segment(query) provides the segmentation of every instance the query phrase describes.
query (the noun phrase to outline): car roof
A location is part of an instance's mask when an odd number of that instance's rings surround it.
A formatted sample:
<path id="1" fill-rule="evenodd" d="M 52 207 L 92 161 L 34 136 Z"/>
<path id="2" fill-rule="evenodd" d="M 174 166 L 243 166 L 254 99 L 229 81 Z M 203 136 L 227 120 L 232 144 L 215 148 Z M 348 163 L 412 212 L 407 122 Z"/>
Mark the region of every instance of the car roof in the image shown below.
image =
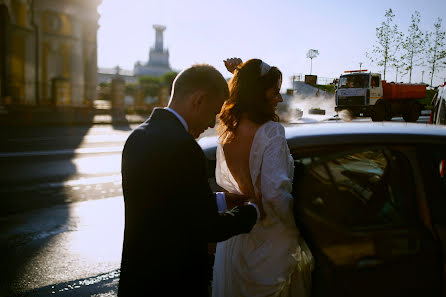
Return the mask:
<path id="1" fill-rule="evenodd" d="M 381 143 L 390 143 L 394 144 L 411 143 L 439 143 L 446 144 L 446 127 L 444 126 L 414 123 L 394 122 L 377 122 L 373 123 L 367 122 L 343 122 L 341 123 L 317 123 L 305 125 L 294 125 L 285 127 L 286 135 L 290 145 L 297 146 L 328 145 L 342 144 Z"/>
<path id="2" fill-rule="evenodd" d="M 393 122 L 321 122 L 319 123 L 297 124 L 284 124 L 285 128 L 285 132 L 290 148 L 305 148 L 315 146 L 346 145 L 365 144 L 441 144 L 446 145 L 446 126 L 415 123 Z M 217 136 L 200 138 L 199 142 L 206 154 L 208 158 L 215 154 L 215 150 L 217 143 Z"/>

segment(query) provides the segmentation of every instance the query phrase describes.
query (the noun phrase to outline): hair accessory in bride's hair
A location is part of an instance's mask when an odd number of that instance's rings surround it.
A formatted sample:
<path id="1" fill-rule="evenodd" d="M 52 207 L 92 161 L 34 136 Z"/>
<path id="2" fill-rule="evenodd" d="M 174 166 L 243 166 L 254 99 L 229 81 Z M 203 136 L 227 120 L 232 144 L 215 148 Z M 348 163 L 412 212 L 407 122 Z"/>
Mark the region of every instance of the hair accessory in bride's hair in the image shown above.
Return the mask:
<path id="1" fill-rule="evenodd" d="M 261 76 L 262 76 L 266 75 L 271 68 L 271 66 L 266 63 L 262 61 L 261 65 L 260 66 L 260 72 Z"/>

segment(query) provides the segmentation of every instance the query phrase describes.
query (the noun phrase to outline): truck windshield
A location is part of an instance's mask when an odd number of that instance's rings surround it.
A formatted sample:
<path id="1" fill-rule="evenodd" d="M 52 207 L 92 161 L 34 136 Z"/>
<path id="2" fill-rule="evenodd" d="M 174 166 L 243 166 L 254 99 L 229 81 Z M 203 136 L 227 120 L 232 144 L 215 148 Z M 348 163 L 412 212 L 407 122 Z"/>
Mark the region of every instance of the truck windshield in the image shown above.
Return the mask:
<path id="1" fill-rule="evenodd" d="M 351 75 L 341 76 L 339 80 L 339 88 L 367 88 L 369 83 L 369 76 L 367 75 L 362 74 L 360 75 Z"/>

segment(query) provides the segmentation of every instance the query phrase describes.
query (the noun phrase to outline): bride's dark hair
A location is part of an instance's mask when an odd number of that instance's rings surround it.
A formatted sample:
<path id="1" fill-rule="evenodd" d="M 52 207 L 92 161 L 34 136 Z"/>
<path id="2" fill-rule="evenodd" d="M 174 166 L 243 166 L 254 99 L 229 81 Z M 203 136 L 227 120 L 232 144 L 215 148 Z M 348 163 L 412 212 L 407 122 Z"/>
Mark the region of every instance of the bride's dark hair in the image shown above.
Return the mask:
<path id="1" fill-rule="evenodd" d="M 232 78 L 229 82 L 229 98 L 224 104 L 219 115 L 219 124 L 217 129 L 221 143 L 229 142 L 234 138 L 234 133 L 239 123 L 242 116 L 258 124 L 262 124 L 268 121 L 279 121 L 279 117 L 272 109 L 266 97 L 266 90 L 273 87 L 277 86 L 282 77 L 281 71 L 277 67 L 272 67 L 265 75 L 261 76 L 261 66 L 262 60 L 256 59 L 251 59 L 240 65 L 236 69 Z"/>

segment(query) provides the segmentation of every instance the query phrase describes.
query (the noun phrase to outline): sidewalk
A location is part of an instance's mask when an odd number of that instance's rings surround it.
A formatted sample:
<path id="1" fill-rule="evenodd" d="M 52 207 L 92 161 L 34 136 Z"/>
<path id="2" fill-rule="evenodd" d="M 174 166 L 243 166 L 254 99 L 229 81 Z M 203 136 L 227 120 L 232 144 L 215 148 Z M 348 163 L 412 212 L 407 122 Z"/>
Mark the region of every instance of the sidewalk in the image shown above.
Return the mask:
<path id="1" fill-rule="evenodd" d="M 144 114 L 123 114 L 123 112 L 111 109 L 106 110 L 93 108 L 81 107 L 25 107 L 16 107 L 8 108 L 6 112 L 0 113 L 0 127 L 27 126 L 41 126 L 64 125 L 81 125 L 104 124 L 139 124 L 143 122 L 149 117 L 150 113 Z"/>

